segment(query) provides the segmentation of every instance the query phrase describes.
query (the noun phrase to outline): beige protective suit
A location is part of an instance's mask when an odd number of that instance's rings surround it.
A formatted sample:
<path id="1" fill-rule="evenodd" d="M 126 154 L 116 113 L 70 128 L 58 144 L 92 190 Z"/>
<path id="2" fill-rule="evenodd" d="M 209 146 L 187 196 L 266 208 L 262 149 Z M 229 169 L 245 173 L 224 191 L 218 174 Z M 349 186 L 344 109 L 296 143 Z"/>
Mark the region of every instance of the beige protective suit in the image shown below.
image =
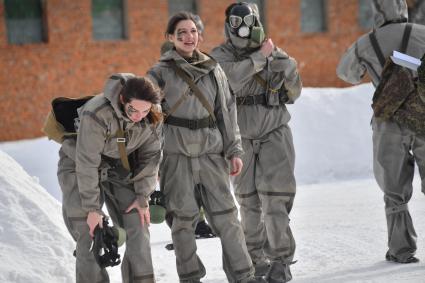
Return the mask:
<path id="1" fill-rule="evenodd" d="M 378 184 L 384 193 L 385 209 L 388 228 L 388 249 L 387 257 L 392 257 L 397 261 L 404 262 L 414 255 L 416 250 L 416 235 L 408 208 L 408 203 L 412 195 L 412 183 L 415 161 L 418 166 L 422 181 L 422 191 L 425 192 L 425 137 L 419 135 L 405 127 L 391 120 L 384 121 L 373 118 L 372 122 L 373 136 L 374 166 L 374 173 Z M 404 1 L 386 0 L 374 1 L 375 13 L 375 33 L 380 47 L 385 58 L 389 57 L 396 50 L 400 49 L 407 18 L 407 8 Z M 369 34 L 365 34 L 358 39 L 346 52 L 342 57 L 337 69 L 337 74 L 342 80 L 354 84 L 359 84 L 367 72 L 375 86 L 379 85 L 382 68 L 369 38 Z M 425 51 L 425 26 L 413 24 L 406 53 L 417 58 L 421 58 Z"/>
<path id="2" fill-rule="evenodd" d="M 269 261 L 276 265 L 273 269 L 286 269 L 278 272 L 289 272 L 289 264 L 292 262 L 295 250 L 295 242 L 289 224 L 289 214 L 292 208 L 296 190 L 296 183 L 294 175 L 295 155 L 291 130 L 288 124 L 290 115 L 286 108 L 285 103 L 292 103 L 300 95 L 302 84 L 297 69 L 296 61 L 280 49 L 276 47 L 271 56 L 267 58 L 260 52 L 260 45 L 232 34 L 228 22 L 225 26 L 227 42 L 214 49 L 211 54 L 219 63 L 225 72 L 232 90 L 237 97 L 238 123 L 241 131 L 243 146 L 245 153 L 243 157 L 244 167 L 242 173 L 234 179 L 235 194 L 240 206 L 241 215 L 247 246 L 252 260 L 255 265 L 257 276 L 265 275 L 268 269 Z M 254 76 L 259 76 L 268 83 L 266 88 Z M 292 276 L 286 274 L 287 280 Z M 270 94 L 272 88 L 276 91 Z"/>
<path id="3" fill-rule="evenodd" d="M 164 91 L 165 99 L 163 110 L 168 115 L 164 124 L 164 156 L 160 171 L 160 186 L 165 196 L 167 212 L 173 214 L 172 237 L 175 250 L 177 270 L 181 282 L 199 282 L 206 272 L 196 254 L 197 247 L 195 242 L 194 231 L 198 217 L 200 204 L 204 209 L 208 222 L 221 241 L 223 254 L 223 265 L 229 282 L 246 282 L 253 274 L 253 267 L 247 251 L 241 225 L 237 218 L 237 210 L 230 189 L 228 160 L 243 154 L 236 116 L 235 98 L 230 93 L 225 75 L 219 65 L 205 54 L 195 51 L 190 63 L 180 56 L 174 49 L 165 53 L 160 60 L 148 73 Z M 213 108 L 217 123 L 213 123 L 209 113 L 186 83 L 171 67 L 172 61 L 193 79 L 208 102 Z M 173 113 L 169 113 L 171 108 L 176 108 Z M 178 108 L 173 106 L 180 102 Z"/>
<path id="4" fill-rule="evenodd" d="M 124 228 L 127 234 L 125 255 L 122 261 L 122 274 L 123 282 L 131 282 L 150 283 L 155 282 L 151 258 L 149 230 L 146 225 L 142 227 L 137 211 L 125 212 L 128 206 L 137 199 L 144 208 L 147 204 L 149 196 L 154 189 L 161 155 L 161 125 L 153 126 L 145 119 L 138 123 L 134 123 L 125 117 L 119 105 L 118 98 L 122 85 L 120 80 L 124 81 L 135 75 L 129 74 L 117 74 L 106 82 L 104 93 L 96 96 L 86 103 L 80 110 L 80 123 L 77 140 L 71 138 L 64 141 L 60 150 L 60 158 L 58 172 L 58 177 L 63 195 L 63 213 L 65 224 L 76 242 L 76 281 L 89 283 L 98 282 L 109 282 L 108 274 L 105 269 L 100 269 L 95 260 L 90 248 L 92 240 L 89 235 L 89 228 L 86 222 L 88 211 L 100 211 L 105 202 L 113 222 Z M 126 148 L 132 167 L 131 174 L 122 167 L 115 133 L 119 127 L 119 123 L 123 124 L 126 135 Z"/>

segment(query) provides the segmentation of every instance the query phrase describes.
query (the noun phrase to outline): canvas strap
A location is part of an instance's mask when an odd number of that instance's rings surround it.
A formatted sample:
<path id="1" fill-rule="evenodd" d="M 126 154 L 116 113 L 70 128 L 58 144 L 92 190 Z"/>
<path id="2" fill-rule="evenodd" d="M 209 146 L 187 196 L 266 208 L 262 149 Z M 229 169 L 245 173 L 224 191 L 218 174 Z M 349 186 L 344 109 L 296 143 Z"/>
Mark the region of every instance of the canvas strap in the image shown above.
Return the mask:
<path id="1" fill-rule="evenodd" d="M 257 72 L 254 76 L 253 76 L 256 81 L 267 90 L 268 86 L 267 88 L 267 81 L 261 77 Z"/>
<path id="2" fill-rule="evenodd" d="M 370 40 L 375 53 L 382 67 L 385 65 L 386 60 L 383 54 L 378 41 L 375 34 L 375 30 L 369 34 L 369 38 Z M 412 24 L 408 23 L 405 27 L 401 44 L 401 48 L 399 52 L 406 53 L 412 29 Z"/>
<path id="3" fill-rule="evenodd" d="M 177 75 L 185 81 L 189 86 L 193 92 L 195 96 L 196 96 L 203 106 L 209 113 L 214 122 L 216 122 L 216 118 L 212 107 L 201 91 L 195 83 L 181 68 L 177 66 L 176 62 L 174 60 L 170 61 L 170 65 Z"/>
<path id="4" fill-rule="evenodd" d="M 188 96 L 188 91 L 187 91 L 181 95 L 179 99 L 165 114 L 166 119 L 174 113 L 183 102 Z"/>
<path id="5" fill-rule="evenodd" d="M 119 127 L 115 135 L 117 143 L 121 161 L 123 166 L 126 170 L 131 171 L 131 170 L 126 149 L 126 142 L 127 142 L 123 128 L 123 126 L 119 118 L 115 115 L 114 115 L 117 121 Z"/>

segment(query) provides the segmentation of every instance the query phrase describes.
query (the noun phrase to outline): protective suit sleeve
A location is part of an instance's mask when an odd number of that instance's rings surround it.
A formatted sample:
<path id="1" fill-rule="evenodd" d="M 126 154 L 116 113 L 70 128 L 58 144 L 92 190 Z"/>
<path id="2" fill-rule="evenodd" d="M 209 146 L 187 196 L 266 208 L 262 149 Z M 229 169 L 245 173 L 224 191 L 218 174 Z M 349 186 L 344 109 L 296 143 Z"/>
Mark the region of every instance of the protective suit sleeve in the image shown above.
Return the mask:
<path id="1" fill-rule="evenodd" d="M 360 61 L 357 50 L 357 41 L 349 48 L 341 58 L 339 63 L 337 67 L 337 76 L 341 79 L 351 84 L 356 84 L 360 83 L 362 79 L 366 72 L 366 69 Z"/>
<path id="2" fill-rule="evenodd" d="M 76 158 L 76 140 L 72 138 L 68 138 L 63 141 L 61 148 L 66 155 L 75 162 Z"/>
<path id="3" fill-rule="evenodd" d="M 285 86 L 288 92 L 288 103 L 292 104 L 300 96 L 302 87 L 302 81 L 297 69 L 297 64 L 296 60 L 291 57 L 287 59 L 288 63 L 288 67 L 285 70 Z"/>
<path id="4" fill-rule="evenodd" d="M 218 49 L 211 54 L 219 63 L 224 70 L 227 76 L 230 86 L 235 93 L 241 90 L 248 81 L 252 80 L 253 75 L 261 71 L 266 67 L 267 59 L 259 50 L 254 52 L 247 58 L 240 61 L 236 61 L 237 59 L 233 57 L 232 59 L 225 59 L 224 56 L 220 56 Z"/>
<path id="5" fill-rule="evenodd" d="M 224 72 L 218 64 L 214 72 L 217 83 L 217 99 L 215 107 L 215 113 L 217 120 L 217 126 L 222 134 L 225 157 L 229 159 L 242 156 L 243 152 L 240 133 L 237 121 L 237 116 L 236 101 L 234 95 L 230 91 L 226 76 Z"/>
<path id="6" fill-rule="evenodd" d="M 283 87 L 287 90 L 288 101 L 286 103 L 292 104 L 300 95 L 302 87 L 302 83 L 297 67 L 297 63 L 295 59 L 287 55 L 284 51 L 277 47 L 272 53 L 272 59 L 270 63 L 269 62 L 270 67 L 269 68 L 272 73 L 272 81 L 277 79 L 273 79 L 274 76 L 280 76 L 284 83 Z"/>
<path id="7" fill-rule="evenodd" d="M 99 169 L 101 161 L 101 154 L 105 144 L 107 132 L 107 123 L 99 118 L 93 113 L 86 110 L 81 113 L 80 118 L 80 126 L 78 130 L 76 150 L 76 169 L 79 192 L 82 203 L 82 208 L 87 212 L 96 211 L 101 212 L 99 178 Z"/>
<path id="8" fill-rule="evenodd" d="M 133 180 L 136 194 L 141 207 L 147 207 L 150 195 L 155 189 L 158 176 L 159 165 L 161 161 L 162 154 L 161 156 L 162 123 L 159 123 L 156 127 L 152 127 L 152 133 L 150 136 L 137 151 L 137 157 L 138 163 L 135 167 Z"/>

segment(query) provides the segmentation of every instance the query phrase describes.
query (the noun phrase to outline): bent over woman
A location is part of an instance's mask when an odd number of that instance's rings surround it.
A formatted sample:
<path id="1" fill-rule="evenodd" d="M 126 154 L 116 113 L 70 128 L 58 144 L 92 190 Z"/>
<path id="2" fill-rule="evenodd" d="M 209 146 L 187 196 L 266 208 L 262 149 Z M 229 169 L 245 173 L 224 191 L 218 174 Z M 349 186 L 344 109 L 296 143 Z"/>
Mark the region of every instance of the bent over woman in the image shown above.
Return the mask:
<path id="1" fill-rule="evenodd" d="M 166 35 L 175 47 L 163 55 L 160 60 L 148 73 L 163 90 L 165 99 L 162 106 L 166 117 L 164 123 L 164 157 L 160 171 L 160 186 L 165 196 L 167 212 L 173 215 L 172 236 L 175 251 L 178 274 L 181 282 L 198 282 L 205 274 L 205 269 L 195 253 L 197 249 L 194 234 L 200 206 L 204 207 L 208 221 L 222 242 L 224 268 L 229 282 L 247 282 L 253 277 L 253 267 L 247 251 L 241 225 L 237 218 L 237 209 L 230 191 L 229 174 L 238 175 L 242 168 L 241 156 L 242 152 L 241 141 L 236 119 L 236 107 L 234 98 L 230 93 L 225 75 L 220 67 L 212 58 L 198 50 L 198 31 L 192 14 L 183 12 L 174 15 L 168 22 Z"/>
<path id="2" fill-rule="evenodd" d="M 69 138 L 64 141 L 59 153 L 60 157 L 58 173 L 59 182 L 63 193 L 63 214 L 66 226 L 76 242 L 76 282 L 110 282 L 105 269 L 99 267 L 90 248 L 95 227 L 102 226 L 102 207 L 105 202 L 113 222 L 126 229 L 126 250 L 121 267 L 123 282 L 137 282 L 150 283 L 155 282 L 151 258 L 149 227 L 150 218 L 148 206 L 148 199 L 155 186 L 161 154 L 160 132 L 162 123 L 159 103 L 161 99 L 160 92 L 148 79 L 135 77 L 131 74 L 115 74 L 107 81 L 104 92 L 88 101 L 79 111 L 80 124 L 77 139 Z"/>

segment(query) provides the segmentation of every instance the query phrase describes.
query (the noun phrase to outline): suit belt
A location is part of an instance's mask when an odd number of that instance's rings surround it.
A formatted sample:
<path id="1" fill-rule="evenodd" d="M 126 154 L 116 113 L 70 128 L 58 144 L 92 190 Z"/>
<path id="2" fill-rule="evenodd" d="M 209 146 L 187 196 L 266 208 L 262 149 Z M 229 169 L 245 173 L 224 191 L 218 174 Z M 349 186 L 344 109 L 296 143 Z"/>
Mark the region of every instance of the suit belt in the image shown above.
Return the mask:
<path id="1" fill-rule="evenodd" d="M 237 105 L 255 105 L 260 104 L 266 106 L 268 105 L 267 102 L 266 94 L 264 92 L 263 94 L 255 95 L 250 95 L 237 97 L 236 100 Z M 279 103 L 280 105 L 284 105 L 287 100 L 288 100 L 286 95 L 283 95 L 286 93 L 279 93 Z"/>
<path id="2" fill-rule="evenodd" d="M 267 105 L 265 94 L 261 94 L 259 95 L 252 95 L 237 97 L 236 100 L 237 105 L 257 105 L 255 104 Z"/>
<path id="3" fill-rule="evenodd" d="M 215 128 L 216 126 L 212 118 L 209 116 L 205 118 L 194 120 L 190 119 L 180 118 L 173 116 L 169 116 L 165 119 L 164 123 L 175 126 L 188 128 L 188 129 L 192 130 L 196 130 L 204 128 Z"/>

